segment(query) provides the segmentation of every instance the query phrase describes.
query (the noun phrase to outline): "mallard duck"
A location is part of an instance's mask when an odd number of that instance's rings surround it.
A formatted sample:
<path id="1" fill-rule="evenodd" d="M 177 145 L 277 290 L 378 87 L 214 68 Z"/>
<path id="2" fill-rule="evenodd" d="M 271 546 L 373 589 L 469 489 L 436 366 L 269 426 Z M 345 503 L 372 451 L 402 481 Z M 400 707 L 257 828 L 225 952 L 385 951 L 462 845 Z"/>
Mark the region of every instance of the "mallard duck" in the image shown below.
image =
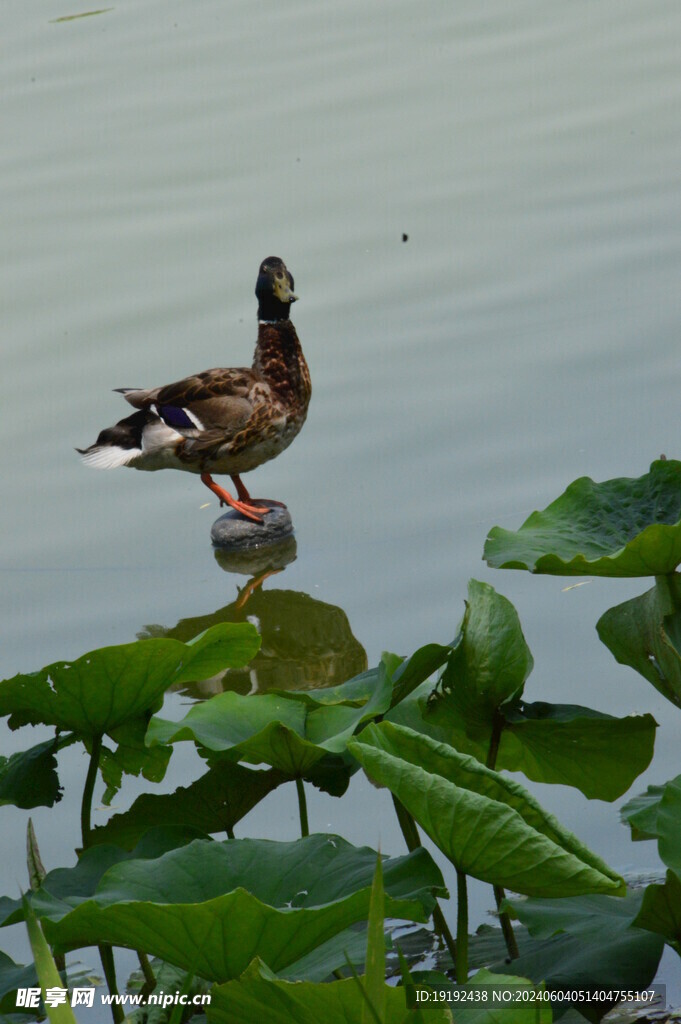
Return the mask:
<path id="1" fill-rule="evenodd" d="M 177 469 L 199 474 L 203 483 L 219 498 L 221 505 L 228 505 L 257 523 L 269 509 L 263 506 L 264 499 L 253 499 L 239 477 L 280 454 L 292 442 L 304 425 L 311 393 L 310 375 L 294 325 L 289 318 L 291 304 L 296 300 L 293 278 L 280 258 L 268 257 L 260 266 L 255 291 L 258 302 L 258 335 L 252 368 L 214 368 L 165 386 L 150 389 L 130 388 L 117 389 L 138 412 L 101 431 L 94 445 L 79 450 L 85 464 L 98 470 L 127 466 L 142 470 Z M 230 475 L 237 493 L 236 499 L 212 479 L 213 473 Z"/>

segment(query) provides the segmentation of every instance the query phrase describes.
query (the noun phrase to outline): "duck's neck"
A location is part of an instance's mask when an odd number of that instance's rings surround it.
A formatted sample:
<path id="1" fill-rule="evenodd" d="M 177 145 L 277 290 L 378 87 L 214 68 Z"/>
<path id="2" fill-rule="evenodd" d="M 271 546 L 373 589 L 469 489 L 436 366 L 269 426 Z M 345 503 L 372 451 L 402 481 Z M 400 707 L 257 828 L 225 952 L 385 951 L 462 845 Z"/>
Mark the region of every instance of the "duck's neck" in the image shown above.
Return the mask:
<path id="1" fill-rule="evenodd" d="M 259 323 L 258 336 L 253 363 L 253 369 L 260 373 L 285 401 L 309 401 L 310 385 L 309 373 L 295 327 L 288 318 L 271 322 L 261 319 Z"/>

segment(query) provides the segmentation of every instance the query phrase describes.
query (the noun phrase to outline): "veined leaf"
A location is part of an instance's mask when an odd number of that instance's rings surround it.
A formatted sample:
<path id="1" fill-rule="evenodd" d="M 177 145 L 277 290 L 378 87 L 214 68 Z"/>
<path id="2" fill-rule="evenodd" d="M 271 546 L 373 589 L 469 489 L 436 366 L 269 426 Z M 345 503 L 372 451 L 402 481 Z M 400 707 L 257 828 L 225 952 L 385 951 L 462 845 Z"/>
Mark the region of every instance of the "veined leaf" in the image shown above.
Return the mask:
<path id="1" fill-rule="evenodd" d="M 554 900 L 550 899 L 506 900 L 503 907 L 528 928 L 535 941 L 520 947 L 520 957 L 507 967 L 503 962 L 495 965 L 495 970 L 519 972 L 537 981 L 544 980 L 550 990 L 605 991 L 612 989 L 643 989 L 654 979 L 663 949 L 662 939 L 639 926 L 638 916 L 643 896 L 642 892 L 633 892 L 621 900 L 605 896 L 588 896 Z M 574 1006 L 590 1020 L 597 1021 L 615 1004 L 611 1001 L 579 1003 Z"/>
<path id="2" fill-rule="evenodd" d="M 172 743 L 190 739 L 204 749 L 232 760 L 268 764 L 292 777 L 301 777 L 309 774 L 317 762 L 327 754 L 341 754 L 348 740 L 360 724 L 386 711 L 390 703 L 392 685 L 386 674 L 378 673 L 375 685 L 365 700 L 359 700 L 356 685 L 344 693 L 342 687 L 335 688 L 333 703 L 319 691 L 310 693 L 298 692 L 245 696 L 227 691 L 191 708 L 183 720 L 177 723 L 155 718 L 150 722 L 147 738 L 148 745 Z"/>
<path id="3" fill-rule="evenodd" d="M 364 1002 L 362 992 L 354 978 L 323 984 L 308 982 L 293 983 L 276 979 L 261 961 L 254 961 L 239 979 L 213 988 L 211 1004 L 207 1011 L 209 1024 L 260 1024 L 264 1021 L 273 1024 L 343 1024 L 360 1021 Z M 405 989 L 384 985 L 385 1009 L 381 1024 L 407 1024 L 416 1019 L 413 1011 L 407 1009 Z M 447 1008 L 429 1010 L 427 1024 L 451 1024 L 452 1018 Z"/>
<path id="4" fill-rule="evenodd" d="M 38 806 L 52 806 L 61 799 L 61 791 L 57 770 L 56 752 L 66 743 L 62 740 L 52 739 L 37 745 L 25 751 L 16 753 L 7 758 L 0 756 L 0 804 L 13 804 L 22 808 L 29 809 Z"/>
<path id="5" fill-rule="evenodd" d="M 92 838 L 94 843 L 113 843 L 126 849 L 131 849 L 152 826 L 185 825 L 204 833 L 227 832 L 264 797 L 286 779 L 274 769 L 267 771 L 254 770 L 235 763 L 223 762 L 213 768 L 187 787 L 181 787 L 171 794 L 140 794 L 129 810 L 112 816 L 106 824 L 95 829 Z"/>
<path id="6" fill-rule="evenodd" d="M 642 833 L 642 838 L 657 838 L 659 855 L 664 864 L 673 870 L 681 879 L 681 774 L 661 787 L 649 787 L 647 793 L 635 799 L 622 808 L 622 817 L 635 829 Z"/>
<path id="7" fill-rule="evenodd" d="M 149 830 L 131 852 L 109 844 L 103 844 L 84 850 L 74 868 L 55 868 L 45 875 L 37 892 L 43 897 L 49 893 L 49 898 L 61 903 L 67 908 L 93 896 L 104 874 L 114 865 L 126 860 L 154 859 L 167 852 L 197 839 L 197 830 L 174 826 L 155 828 Z M 1 897 L 0 902 L 0 927 L 7 926 L 23 920 L 23 900 Z"/>
<path id="8" fill-rule="evenodd" d="M 521 771 L 534 782 L 568 785 L 577 788 L 589 798 L 612 801 L 626 792 L 651 761 L 654 747 L 656 723 L 651 715 L 629 716 L 619 719 L 604 713 L 574 705 L 555 705 L 544 702 L 523 702 L 500 708 L 503 724 L 495 766 L 497 770 Z M 486 763 L 492 732 L 492 720 L 475 721 L 470 735 L 468 717 L 446 699 L 430 700 L 430 687 L 426 684 L 388 714 L 389 720 L 422 732 Z M 575 757 L 575 749 L 580 750 L 580 757 Z"/>
<path id="9" fill-rule="evenodd" d="M 589 893 L 624 894 L 625 881 L 539 805 L 521 786 L 473 759 L 414 731 L 385 722 L 369 726 L 347 746 L 373 781 L 388 786 L 436 844 L 461 872 L 530 895 L 565 896 Z"/>
<path id="10" fill-rule="evenodd" d="M 681 881 L 674 871 L 668 869 L 664 884 L 650 884 L 645 888 L 640 911 L 634 922 L 636 926 L 662 936 L 676 951 L 681 957 Z"/>
<path id="11" fill-rule="evenodd" d="M 517 613 L 513 605 L 490 585 L 474 580 L 469 580 L 466 608 L 458 642 L 453 650 L 439 683 L 442 693 L 442 703 L 451 702 L 472 721 L 488 720 L 502 704 L 521 695 L 524 684 L 533 667 L 533 659 L 524 638 Z"/>
<path id="12" fill-rule="evenodd" d="M 367 928 L 360 925 L 354 925 L 316 947 L 308 954 L 278 972 L 277 977 L 290 981 L 328 981 L 334 971 L 346 968 L 348 960 L 363 971 L 367 948 Z"/>
<path id="13" fill-rule="evenodd" d="M 622 820 L 630 826 L 632 834 L 631 839 L 635 841 L 655 839 L 658 835 L 657 814 L 661 799 L 664 793 L 664 786 L 649 786 L 644 794 L 634 797 L 621 807 L 620 814 Z"/>
<path id="14" fill-rule="evenodd" d="M 652 463 L 649 473 L 637 479 L 619 478 L 597 483 L 586 477 L 574 481 L 561 496 L 541 512 L 533 512 L 516 533 L 496 526 L 490 532 L 485 545 L 484 556 L 490 566 L 498 568 L 518 568 L 537 573 L 622 577 L 652 576 L 670 574 L 681 562 L 681 461 L 660 460 Z"/>
<path id="15" fill-rule="evenodd" d="M 391 709 L 405 699 L 447 661 L 459 640 L 449 647 L 431 643 L 419 649 L 397 666 L 392 674 L 393 691 L 390 705 Z"/>
<path id="16" fill-rule="evenodd" d="M 38 980 L 34 963 L 27 966 L 17 964 L 4 952 L 0 951 L 0 1015 L 5 1016 L 13 1015 L 21 1012 L 16 1005 L 16 992 L 18 988 L 34 988 L 38 986 Z"/>
<path id="17" fill-rule="evenodd" d="M 221 624 L 210 629 L 189 644 L 169 639 L 156 639 L 97 649 L 72 662 L 57 662 L 31 674 L 21 674 L 0 683 L 0 715 L 10 715 L 10 727 L 43 723 L 87 737 L 111 732 L 126 722 L 160 707 L 165 690 L 173 684 L 210 677 L 222 668 L 246 664 L 257 650 L 260 642 L 257 632 L 251 624 Z"/>
<path id="18" fill-rule="evenodd" d="M 681 707 L 681 576 L 675 574 L 657 580 L 655 587 L 644 594 L 609 609 L 597 622 L 598 635 L 619 663 L 631 666 L 677 707 Z"/>
<path id="19" fill-rule="evenodd" d="M 240 975 L 253 958 L 259 955 L 275 971 L 283 970 L 352 924 L 367 919 L 376 851 L 355 848 L 337 836 L 317 835 L 290 844 L 263 840 L 196 841 L 151 860 L 128 859 L 114 864 L 101 875 L 93 895 L 54 896 L 45 886 L 31 898 L 49 941 L 58 953 L 102 942 L 143 950 L 209 980 L 223 981 Z M 421 848 L 408 856 L 384 860 L 385 909 L 392 917 L 426 921 L 434 904 L 434 894 L 444 892 L 441 874 L 426 851 Z"/>
<path id="20" fill-rule="evenodd" d="M 145 744 L 147 724 L 146 717 L 136 717 L 112 731 L 111 737 L 117 744 L 116 749 L 112 751 L 104 744 L 101 749 L 99 761 L 99 769 L 107 788 L 102 799 L 104 806 L 110 806 L 112 800 L 120 788 L 123 774 L 134 776 L 142 775 L 146 779 L 152 782 L 159 782 L 163 780 L 172 751 L 170 747 L 159 746 L 150 750 Z"/>
<path id="21" fill-rule="evenodd" d="M 665 865 L 670 868 L 681 878 L 681 774 L 666 784 L 657 811 L 655 823 L 658 839 L 658 849 L 660 857 Z"/>
<path id="22" fill-rule="evenodd" d="M 465 1005 L 457 1008 L 456 1019 L 463 1024 L 550 1024 L 553 1018 L 551 1002 L 519 1002 L 511 1005 L 502 1003 L 494 1005 L 491 999 L 484 1003 Z M 516 970 L 511 974 L 496 974 L 486 969 L 481 969 L 472 977 L 464 987 L 468 989 L 495 987 L 501 987 L 505 990 L 544 988 L 544 985 L 536 986 L 528 978 L 519 977 Z"/>

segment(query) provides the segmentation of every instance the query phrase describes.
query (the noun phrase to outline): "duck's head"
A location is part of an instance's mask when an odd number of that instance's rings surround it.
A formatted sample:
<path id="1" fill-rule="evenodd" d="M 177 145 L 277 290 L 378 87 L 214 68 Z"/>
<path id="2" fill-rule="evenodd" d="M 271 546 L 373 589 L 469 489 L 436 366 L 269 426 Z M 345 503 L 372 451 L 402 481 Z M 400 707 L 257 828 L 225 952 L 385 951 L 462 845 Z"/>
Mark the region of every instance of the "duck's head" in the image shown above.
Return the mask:
<path id="1" fill-rule="evenodd" d="M 260 266 L 255 291 L 259 303 L 258 316 L 260 320 L 284 320 L 289 318 L 290 306 L 298 298 L 294 293 L 294 281 L 292 276 L 281 259 L 277 257 L 267 257 Z"/>

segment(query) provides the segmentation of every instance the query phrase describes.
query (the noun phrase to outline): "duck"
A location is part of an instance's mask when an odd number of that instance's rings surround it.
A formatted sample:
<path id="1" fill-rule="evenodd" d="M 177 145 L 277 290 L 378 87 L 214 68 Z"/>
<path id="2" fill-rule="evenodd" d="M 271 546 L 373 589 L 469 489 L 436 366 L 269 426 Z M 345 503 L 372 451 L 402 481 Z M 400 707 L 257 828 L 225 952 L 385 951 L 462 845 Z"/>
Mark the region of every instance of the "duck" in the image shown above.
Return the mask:
<path id="1" fill-rule="evenodd" d="M 311 394 L 310 374 L 295 327 L 290 318 L 290 307 L 296 300 L 293 277 L 280 257 L 269 257 L 260 264 L 255 290 L 258 306 L 258 334 L 251 368 L 213 368 L 157 388 L 115 388 L 136 411 L 112 426 L 102 430 L 94 444 L 78 451 L 87 467 L 104 470 L 125 466 L 148 471 L 170 468 L 195 473 L 224 506 L 229 506 L 246 518 L 260 524 L 273 506 L 282 506 L 282 502 L 253 498 L 240 477 L 282 453 L 298 435 L 305 421 Z M 213 480 L 213 475 L 229 475 L 236 491 L 236 497 Z"/>

